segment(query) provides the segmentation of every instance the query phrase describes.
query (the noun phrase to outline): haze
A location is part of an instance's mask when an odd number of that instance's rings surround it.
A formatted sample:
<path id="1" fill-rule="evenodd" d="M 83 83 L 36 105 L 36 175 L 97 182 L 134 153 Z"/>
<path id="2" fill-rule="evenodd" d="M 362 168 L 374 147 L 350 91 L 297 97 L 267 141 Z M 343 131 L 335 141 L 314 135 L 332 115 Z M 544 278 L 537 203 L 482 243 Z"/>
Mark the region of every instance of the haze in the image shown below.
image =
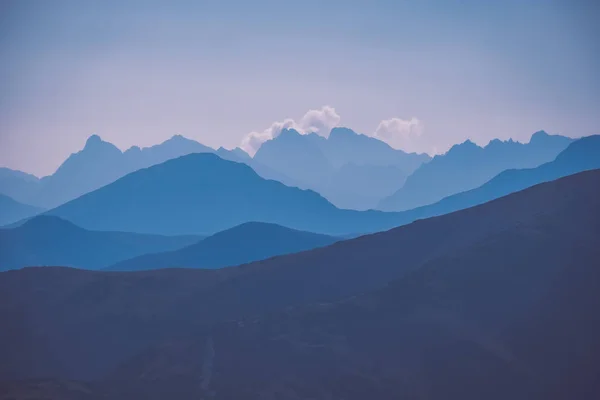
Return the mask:
<path id="1" fill-rule="evenodd" d="M 481 145 L 496 137 L 526 141 L 538 129 L 573 137 L 599 133 L 600 120 L 599 49 L 598 6 L 588 1 L 545 1 L 461 2 L 460 10 L 450 1 L 308 1 L 294 2 L 254 1 L 123 2 L 119 1 L 2 1 L 0 13 L 0 165 L 40 175 L 51 174 L 68 155 L 80 149 L 93 132 L 124 149 L 132 145 L 149 146 L 178 133 L 213 147 L 239 147 L 250 132 L 268 136 L 274 123 L 281 122 L 307 130 L 315 128 L 304 116 L 326 135 L 331 125 L 340 125 L 384 139 L 394 147 L 416 152 L 439 153 L 468 137 Z"/>

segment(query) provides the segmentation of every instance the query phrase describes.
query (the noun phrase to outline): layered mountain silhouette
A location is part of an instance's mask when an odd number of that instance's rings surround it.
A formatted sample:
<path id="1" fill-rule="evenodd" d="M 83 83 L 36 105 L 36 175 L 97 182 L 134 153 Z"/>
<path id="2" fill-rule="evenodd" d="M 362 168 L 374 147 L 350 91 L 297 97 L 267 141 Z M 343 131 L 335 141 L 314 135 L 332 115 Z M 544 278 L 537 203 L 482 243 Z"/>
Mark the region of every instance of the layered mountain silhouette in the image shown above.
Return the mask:
<path id="1" fill-rule="evenodd" d="M 52 383 L 85 379 L 85 395 L 119 399 L 175 398 L 265 398 L 265 394 L 287 398 L 398 398 L 425 395 L 430 398 L 500 399 L 511 398 L 595 398 L 599 388 L 595 372 L 600 368 L 599 323 L 592 317 L 600 304 L 597 261 L 600 256 L 600 170 L 593 170 L 535 186 L 473 208 L 319 248 L 236 267 L 213 270 L 175 269 L 133 272 L 103 272 L 58 268 L 27 268 L 0 274 L 1 318 L 5 329 L 1 330 L 0 351 L 4 358 L 0 372 L 6 379 L 26 379 L 9 385 L 12 393 L 30 389 L 61 390 L 82 386 Z M 35 378 L 52 379 L 41 386 Z"/>
<path id="2" fill-rule="evenodd" d="M 433 257 L 384 289 L 334 304 L 319 304 L 221 325 L 197 341 L 191 341 L 179 348 L 156 347 L 119 369 L 113 376 L 125 383 L 137 376 L 150 376 L 128 386 L 166 393 L 169 379 L 154 370 L 155 362 L 162 362 L 163 372 L 175 377 L 175 366 L 187 370 L 190 377 L 209 361 L 214 373 L 202 393 L 214 392 L 216 398 L 263 398 L 263 393 L 277 392 L 293 398 L 391 399 L 421 397 L 437 399 L 547 399 L 596 398 L 600 393 L 596 372 L 600 366 L 600 325 L 594 315 L 600 303 L 598 291 L 600 248 L 600 173 L 596 171 L 560 183 L 546 194 L 562 198 L 563 204 L 550 214 L 545 213 L 487 237 L 462 249 L 453 249 Z M 203 362 L 168 362 L 187 350 L 195 351 Z M 144 385 L 153 379 L 159 382 L 152 390 Z"/>
<path id="3" fill-rule="evenodd" d="M 478 188 L 447 197 L 436 203 L 401 213 L 410 221 L 421 218 L 425 218 L 444 214 L 478 205 L 529 187 L 583 171 L 600 168 L 600 135 L 595 135 L 576 140 L 572 143 L 552 161 L 535 168 L 505 170 Z"/>
<path id="4" fill-rule="evenodd" d="M 178 249 L 199 241 L 202 236 L 167 236 L 147 235 L 117 232 L 99 232 L 86 230 L 57 217 L 43 215 L 32 218 L 19 227 L 8 229 L 0 229 L 0 270 L 20 268 L 27 266 L 67 266 L 90 269 L 97 269 L 106 267 L 120 261 L 151 252 L 165 251 Z"/>
<path id="5" fill-rule="evenodd" d="M 340 240 L 335 237 L 294 230 L 273 224 L 250 222 L 235 227 L 208 237 L 199 242 L 175 251 L 144 255 L 118 263 L 106 269 L 116 271 L 128 271 L 178 267 L 195 268 L 218 268 L 243 264 L 268 258 L 279 255 L 298 252 L 328 245 Z"/>
<path id="6" fill-rule="evenodd" d="M 216 151 L 193 140 L 188 139 L 180 135 L 176 135 L 161 144 L 145 148 L 134 146 L 123 152 L 111 143 L 104 141 L 97 135 L 91 135 L 82 150 L 69 156 L 61 165 L 54 174 L 39 179 L 21 172 L 4 169 L 0 174 L 0 193 L 4 193 L 21 201 L 46 208 L 52 208 L 106 185 L 131 172 L 154 165 L 162 163 L 170 159 L 193 153 L 218 153 L 221 157 L 245 163 L 249 156 L 240 149 L 228 150 L 221 148 Z"/>
<path id="7" fill-rule="evenodd" d="M 317 191 L 338 207 L 364 210 L 375 207 L 379 199 L 391 194 L 401 186 L 406 176 L 429 160 L 429 156 L 422 154 L 408 154 L 400 150 L 396 150 L 380 140 L 357 133 L 347 128 L 333 128 L 328 138 L 313 134 L 302 134 L 292 129 L 285 129 L 275 138 L 264 143 L 253 157 L 254 161 L 284 174 L 283 183 Z M 351 179 L 352 174 L 356 176 L 356 180 Z"/>
<path id="8" fill-rule="evenodd" d="M 40 208 L 21 203 L 8 196 L 0 194 L 0 226 L 7 225 L 26 218 L 42 213 L 44 210 Z"/>
<path id="9" fill-rule="evenodd" d="M 473 189 L 483 184 L 504 170 L 511 169 L 533 168 L 541 164 L 552 160 L 573 141 L 573 139 L 557 135 L 549 135 L 542 130 L 532 135 L 530 142 L 526 144 L 512 141 L 502 141 L 495 139 L 483 148 L 478 146 L 469 140 L 461 144 L 453 146 L 448 152 L 443 155 L 434 157 L 431 161 L 423 165 L 407 178 L 405 183 L 397 192 L 380 202 L 378 208 L 382 210 L 393 211 L 407 210 L 436 202 L 447 196 Z"/>
<path id="10" fill-rule="evenodd" d="M 110 184 L 47 212 L 47 214 L 61 217 L 87 229 L 160 234 L 212 234 L 250 221 L 272 223 L 299 230 L 334 235 L 350 234 L 379 231 L 399 225 L 402 221 L 399 215 L 377 211 L 339 210 L 315 192 L 285 186 L 279 182 L 260 178 L 253 169 L 242 163 L 227 161 L 211 153 L 188 155 L 132 173 Z"/>
<path id="11" fill-rule="evenodd" d="M 30 204 L 35 204 L 29 202 L 33 197 L 38 189 L 39 182 L 39 178 L 33 175 L 25 173 L 24 172 L 2 167 L 0 170 L 0 194 L 3 194 L 21 203 Z"/>

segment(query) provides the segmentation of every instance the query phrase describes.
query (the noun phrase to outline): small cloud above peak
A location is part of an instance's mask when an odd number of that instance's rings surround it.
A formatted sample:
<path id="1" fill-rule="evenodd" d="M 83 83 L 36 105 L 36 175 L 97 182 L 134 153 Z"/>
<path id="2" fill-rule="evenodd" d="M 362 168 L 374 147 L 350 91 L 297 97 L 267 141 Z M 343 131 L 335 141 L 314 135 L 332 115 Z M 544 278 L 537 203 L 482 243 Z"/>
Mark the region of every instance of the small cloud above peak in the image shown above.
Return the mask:
<path id="1" fill-rule="evenodd" d="M 432 153 L 433 151 L 422 138 L 424 127 L 420 120 L 414 117 L 407 120 L 395 117 L 380 122 L 372 137 L 383 141 L 395 149 L 402 150 L 407 152 L 428 153 Z"/>
<path id="2" fill-rule="evenodd" d="M 240 147 L 249 154 L 253 156 L 263 143 L 280 135 L 283 130 L 288 129 L 292 129 L 301 134 L 306 134 L 313 133 L 326 137 L 333 127 L 337 126 L 341 118 L 337 113 L 333 107 L 325 105 L 319 109 L 314 109 L 307 111 L 299 121 L 289 118 L 272 123 L 270 127 L 261 132 L 254 131 L 245 136 L 242 141 Z"/>

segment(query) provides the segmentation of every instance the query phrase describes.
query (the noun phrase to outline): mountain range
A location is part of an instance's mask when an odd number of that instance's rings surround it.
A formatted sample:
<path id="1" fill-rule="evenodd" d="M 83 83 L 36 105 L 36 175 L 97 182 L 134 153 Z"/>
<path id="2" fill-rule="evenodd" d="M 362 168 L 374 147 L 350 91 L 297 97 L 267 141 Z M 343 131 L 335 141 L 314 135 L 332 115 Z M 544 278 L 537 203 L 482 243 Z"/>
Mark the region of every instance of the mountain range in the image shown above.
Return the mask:
<path id="1" fill-rule="evenodd" d="M 196 243 L 177 250 L 140 256 L 120 262 L 105 269 L 115 271 L 128 271 L 178 267 L 195 268 L 218 268 L 229 266 L 239 265 L 280 255 L 294 253 L 328 245 L 340 240 L 335 237 L 293 230 L 282 226 L 257 222 L 248 222 L 210 236 Z"/>
<path id="2" fill-rule="evenodd" d="M 151 235 L 138 235 L 134 242 L 139 245 L 130 252 L 124 251 L 124 240 L 112 240 L 136 235 L 88 231 L 56 217 L 41 216 L 33 219 L 20 228 L 0 231 L 4 250 L 0 255 L 0 269 L 15 268 L 31 265 L 63 265 L 89 269 L 106 268 L 112 270 L 142 270 L 175 267 L 200 268 L 219 268 L 230 265 L 236 265 L 331 244 L 339 239 L 330 236 L 298 231 L 273 224 L 254 222 L 247 222 L 213 235 L 201 241 L 194 237 L 189 243 L 186 236 L 181 240 L 173 237 L 174 246 L 162 248 L 169 251 L 161 252 L 161 247 L 153 245 L 158 239 Z M 415 220 L 440 215 L 475 206 L 535 185 L 587 170 L 600 168 L 600 136 L 591 136 L 574 141 L 553 161 L 532 169 L 510 170 L 504 171 L 479 188 L 448 197 L 434 204 L 407 211 L 394 215 L 398 225 L 409 223 Z M 213 202 L 209 208 L 210 214 L 224 213 L 228 208 L 219 211 L 220 202 Z M 225 177 L 218 166 L 210 170 L 220 176 Z M 295 192 L 301 199 L 307 192 L 286 188 Z M 25 208 L 34 214 L 42 211 L 37 209 Z M 3 212 L 9 212 L 11 207 L 2 207 Z M 94 215 L 95 211 L 87 211 L 83 214 Z M 219 166 L 226 162 L 221 160 L 215 164 Z M 236 186 L 232 181 L 225 186 Z M 310 207 L 303 212 L 310 214 Z M 246 170 L 246 166 L 238 165 Z M 21 214 L 25 217 L 31 214 Z"/>
<path id="3" fill-rule="evenodd" d="M 217 151 L 180 135 L 176 135 L 161 144 L 145 148 L 134 146 L 123 152 L 111 143 L 104 141 L 97 135 L 91 135 L 82 150 L 69 156 L 60 166 L 54 174 L 39 179 L 33 176 L 4 168 L 0 175 L 0 192 L 26 203 L 46 208 L 52 208 L 106 185 L 131 172 L 154 165 L 162 163 L 170 159 L 193 153 L 218 153 L 221 157 L 239 162 L 243 162 L 248 156 L 241 149 L 229 150 L 221 148 Z"/>
<path id="4" fill-rule="evenodd" d="M 8 196 L 0 194 L 0 226 L 11 224 L 20 220 L 28 218 L 43 212 L 44 210 L 40 208 L 21 203 Z"/>
<path id="5" fill-rule="evenodd" d="M 169 236 L 147 235 L 119 232 L 99 232 L 86 230 L 57 217 L 41 215 L 26 221 L 23 225 L 10 229 L 0 229 L 0 271 L 28 266 L 66 266 L 90 269 L 98 269 L 107 267 L 117 262 L 147 253 L 174 250 L 201 241 L 202 236 Z"/>
<path id="6" fill-rule="evenodd" d="M 535 168 L 521 169 L 511 169 L 502 172 L 481 186 L 475 189 L 449 196 L 436 203 L 400 213 L 408 221 L 440 215 L 475 206 L 541 183 L 547 182 L 580 172 L 600 168 L 600 134 L 582 138 L 574 141 L 552 161 L 541 165 Z"/>
<path id="7" fill-rule="evenodd" d="M 435 157 L 432 163 L 426 154 L 409 154 L 392 148 L 380 140 L 357 133 L 347 128 L 333 128 L 327 138 L 314 134 L 302 134 L 290 129 L 283 130 L 279 136 L 264 143 L 253 158 L 239 148 L 228 150 L 221 147 L 216 150 L 178 135 L 160 144 L 146 148 L 132 147 L 124 152 L 96 135 L 91 136 L 82 150 L 73 154 L 51 175 L 41 178 L 5 168 L 0 169 L 0 192 L 19 202 L 46 209 L 53 208 L 106 185 L 132 172 L 181 156 L 194 153 L 213 153 L 226 160 L 247 164 L 262 178 L 279 181 L 289 186 L 316 191 L 338 208 L 361 210 L 376 208 L 384 210 L 404 210 L 435 202 L 444 197 L 477 187 L 505 169 L 533 167 L 553 159 L 572 139 L 559 136 L 551 136 L 542 131 L 534 134 L 528 144 L 495 140 L 483 149 L 470 142 L 455 146 L 445 155 Z"/>
<path id="8" fill-rule="evenodd" d="M 213 154 L 203 153 L 184 156 L 147 168 L 136 171 L 112 183 L 51 210 L 45 214 L 60 217 L 86 229 L 171 235 L 186 234 L 212 234 L 248 222 L 262 222 L 278 224 L 294 229 L 337 236 L 343 235 L 378 231 L 400 225 L 399 215 L 377 211 L 340 210 L 315 192 L 287 186 L 277 181 L 263 179 L 251 168 L 245 164 L 225 160 Z"/>
<path id="9" fill-rule="evenodd" d="M 281 172 L 293 181 L 281 181 L 286 184 L 314 190 L 320 193 L 337 207 L 363 210 L 374 207 L 379 199 L 392 193 L 401 186 L 405 178 L 422 164 L 428 162 L 430 158 L 427 154 L 410 154 L 392 148 L 380 140 L 357 133 L 347 128 L 333 128 L 327 138 L 316 134 L 302 134 L 292 129 L 284 129 L 277 137 L 262 144 L 252 160 Z"/>
<path id="10" fill-rule="evenodd" d="M 357 399 L 429 398 L 502 399 L 593 398 L 600 392 L 596 373 L 600 368 L 600 325 L 597 320 L 600 246 L 600 170 L 592 170 L 538 185 L 475 207 L 300 253 L 277 257 L 242 266 L 215 270 L 174 269 L 136 272 L 104 272 L 57 268 L 28 268 L 0 273 L 0 317 L 5 327 L 0 333 L 0 353 L 5 355 L 0 374 L 13 382 L 4 385 L 7 395 L 52 392 L 61 398 L 159 399 L 168 396 L 179 398 L 248 399 L 270 398 Z"/>
<path id="11" fill-rule="evenodd" d="M 415 220 L 467 208 L 529 186 L 595 167 L 600 157 L 599 135 L 575 141 L 553 162 L 534 170 L 515 170 L 514 174 L 531 176 L 527 180 L 513 179 L 513 186 L 502 184 L 502 175 L 480 188 L 453 196 L 431 205 L 396 213 L 369 211 L 340 210 L 315 192 L 286 186 L 276 181 L 262 179 L 246 164 L 227 161 L 212 154 L 192 154 L 134 172 L 104 187 L 47 212 L 47 214 L 61 217 L 87 229 L 171 235 L 192 234 L 209 235 L 248 222 L 261 222 L 277 224 L 299 230 L 337 236 L 376 232 L 409 223 Z"/>
<path id="12" fill-rule="evenodd" d="M 533 168 L 541 164 L 552 160 L 573 141 L 573 139 L 557 135 L 549 135 L 542 130 L 533 134 L 529 143 L 524 144 L 510 140 L 508 141 L 492 140 L 486 147 L 480 147 L 469 140 L 461 144 L 453 146 L 447 153 L 435 157 L 429 162 L 423 165 L 407 178 L 403 186 L 396 192 L 379 203 L 378 209 L 389 211 L 402 211 L 434 203 L 445 197 L 472 189 L 480 186 L 504 170 L 511 169 Z"/>

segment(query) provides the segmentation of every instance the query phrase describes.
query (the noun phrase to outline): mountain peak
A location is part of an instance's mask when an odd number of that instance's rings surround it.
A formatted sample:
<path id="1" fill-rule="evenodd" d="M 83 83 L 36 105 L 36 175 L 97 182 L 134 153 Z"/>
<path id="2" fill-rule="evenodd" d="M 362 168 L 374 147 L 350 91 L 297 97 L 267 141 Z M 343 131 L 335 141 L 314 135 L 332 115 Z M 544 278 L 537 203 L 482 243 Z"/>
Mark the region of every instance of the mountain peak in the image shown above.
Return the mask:
<path id="1" fill-rule="evenodd" d="M 88 150 L 88 151 L 92 150 L 92 152 L 102 152 L 106 151 L 122 153 L 114 144 L 105 141 L 101 139 L 101 137 L 96 134 L 92 134 L 87 140 L 83 150 Z"/>
<path id="2" fill-rule="evenodd" d="M 292 128 L 284 128 L 286 129 L 282 129 L 282 130 L 278 136 L 278 137 L 295 136 L 299 136 L 302 134 L 296 130 Z"/>
<path id="3" fill-rule="evenodd" d="M 543 129 L 532 134 L 530 141 L 531 142 L 532 142 L 536 140 L 542 140 L 548 138 L 550 135 L 546 132 Z"/>
<path id="4" fill-rule="evenodd" d="M 84 148 L 88 148 L 96 146 L 102 143 L 103 143 L 103 141 L 99 135 L 95 134 L 92 134 L 87 140 L 85 144 Z"/>
<path id="5" fill-rule="evenodd" d="M 51 215 L 38 215 L 28 220 L 20 226 L 23 229 L 44 230 L 49 228 L 60 229 L 73 229 L 82 230 L 77 226 L 69 221 L 59 217 Z"/>
<path id="6" fill-rule="evenodd" d="M 176 134 L 171 137 L 172 138 L 167 139 L 164 143 L 183 143 L 194 142 L 193 140 L 189 139 L 184 136 L 180 134 Z"/>
<path id="7" fill-rule="evenodd" d="M 329 138 L 334 138 L 351 137 L 358 136 L 358 133 L 354 132 L 352 129 L 344 127 L 335 127 L 330 131 Z"/>
<path id="8" fill-rule="evenodd" d="M 467 150 L 479 148 L 479 146 L 469 139 L 468 139 L 463 142 L 452 146 L 449 152 L 455 150 L 453 151 L 460 150 Z"/>

